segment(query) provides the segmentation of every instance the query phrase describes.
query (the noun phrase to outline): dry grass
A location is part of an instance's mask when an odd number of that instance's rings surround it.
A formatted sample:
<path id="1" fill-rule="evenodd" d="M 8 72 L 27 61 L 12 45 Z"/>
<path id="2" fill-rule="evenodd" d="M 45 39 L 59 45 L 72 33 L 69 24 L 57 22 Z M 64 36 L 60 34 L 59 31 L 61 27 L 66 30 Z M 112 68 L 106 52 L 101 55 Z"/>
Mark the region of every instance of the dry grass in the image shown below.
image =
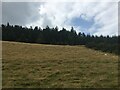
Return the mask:
<path id="1" fill-rule="evenodd" d="M 106 88 L 113 87 L 117 87 L 118 85 L 118 56 L 117 56 L 110 54 L 105 55 L 105 53 L 93 50 L 86 48 L 83 46 L 67 46 L 51 45 L 31 44 L 22 43 L 10 42 L 3 42 L 2 54 L 3 54 L 2 58 L 2 62 L 3 66 L 2 65 L 3 77 L 3 88 L 22 88 L 20 87 L 29 88 L 59 88 L 57 87 L 65 88 L 69 87 L 70 88 L 84 88 L 88 87 L 97 88 L 102 88 L 102 87 Z"/>

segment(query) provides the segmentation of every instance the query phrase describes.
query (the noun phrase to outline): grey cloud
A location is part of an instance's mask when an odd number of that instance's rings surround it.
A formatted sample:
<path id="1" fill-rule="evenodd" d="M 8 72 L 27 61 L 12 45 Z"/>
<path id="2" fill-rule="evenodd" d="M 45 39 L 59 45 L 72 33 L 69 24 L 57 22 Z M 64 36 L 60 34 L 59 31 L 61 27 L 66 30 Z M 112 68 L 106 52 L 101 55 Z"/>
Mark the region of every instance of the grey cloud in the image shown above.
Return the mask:
<path id="1" fill-rule="evenodd" d="M 44 16 L 40 16 L 43 17 L 42 27 L 45 28 L 47 25 L 51 27 L 53 26 L 51 20 L 50 21 L 49 16 L 48 18 L 46 14 L 42 15 Z"/>
<path id="2" fill-rule="evenodd" d="M 2 2 L 0 0 L 0 25 L 2 22 Z"/>
<path id="3" fill-rule="evenodd" d="M 14 24 L 25 25 L 36 21 L 39 20 L 40 16 L 39 18 L 39 9 L 38 9 L 40 5 L 40 3 L 32 2 L 3 2 L 2 5 L 2 23 L 4 23 L 11 22 L 9 23 Z"/>
<path id="4" fill-rule="evenodd" d="M 120 36 L 120 0 L 118 3 L 118 33 Z"/>
<path id="5" fill-rule="evenodd" d="M 0 0 L 0 26 L 2 24 L 2 2 Z M 3 28 L 0 27 L 0 40 L 2 40 L 2 30 L 1 29 Z"/>

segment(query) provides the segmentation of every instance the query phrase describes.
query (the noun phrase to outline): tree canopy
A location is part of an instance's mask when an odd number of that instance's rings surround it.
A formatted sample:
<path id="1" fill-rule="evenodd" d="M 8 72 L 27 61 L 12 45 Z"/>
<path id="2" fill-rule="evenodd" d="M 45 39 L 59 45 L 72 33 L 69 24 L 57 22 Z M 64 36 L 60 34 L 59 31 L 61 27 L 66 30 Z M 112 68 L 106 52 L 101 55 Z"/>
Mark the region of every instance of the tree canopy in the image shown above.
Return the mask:
<path id="1" fill-rule="evenodd" d="M 18 25 L 14 25 L 14 26 L 9 24 L 8 22 L 7 25 L 2 24 L 1 26 L 2 28 L 2 40 L 5 41 L 13 41 L 20 42 L 33 43 L 46 44 L 63 45 L 84 45 L 89 48 L 94 48 L 92 49 L 100 50 L 106 52 L 114 53 L 116 54 L 120 54 L 120 52 L 118 52 L 119 46 L 120 41 L 118 41 L 120 37 L 120 36 L 114 36 L 110 37 L 108 34 L 108 36 L 104 36 L 100 35 L 102 36 L 86 35 L 85 33 L 79 32 L 78 35 L 72 26 L 71 29 L 72 30 L 67 30 L 64 28 L 61 29 L 63 30 L 59 30 L 57 26 L 53 28 L 51 28 L 48 26 L 45 27 L 47 28 L 40 29 L 42 28 L 37 26 L 34 28 L 31 26 L 30 28 L 24 27 Z"/>

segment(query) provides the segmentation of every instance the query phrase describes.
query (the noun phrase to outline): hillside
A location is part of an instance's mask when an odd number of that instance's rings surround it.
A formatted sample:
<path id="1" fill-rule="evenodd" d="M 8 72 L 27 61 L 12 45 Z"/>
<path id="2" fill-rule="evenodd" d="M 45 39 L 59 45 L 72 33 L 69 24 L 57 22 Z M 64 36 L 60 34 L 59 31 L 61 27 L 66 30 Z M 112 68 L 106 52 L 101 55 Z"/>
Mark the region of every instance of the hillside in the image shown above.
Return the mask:
<path id="1" fill-rule="evenodd" d="M 57 26 L 52 28 L 51 29 L 48 25 L 46 28 L 41 29 L 41 28 L 37 26 L 34 28 L 25 28 L 21 26 L 17 25 L 10 25 L 8 22 L 7 25 L 4 25 L 2 24 L 2 41 L 9 41 L 20 42 L 29 43 L 44 44 L 61 45 L 83 45 L 89 48 L 102 51 L 104 52 L 113 53 L 117 55 L 120 55 L 120 52 L 117 50 L 120 48 L 119 45 L 120 42 L 119 41 L 120 36 L 111 36 L 107 35 L 107 36 L 100 35 L 100 36 L 88 34 L 85 34 L 84 32 L 80 32 L 78 34 L 75 29 L 72 26 L 70 30 L 65 29 L 65 28 L 60 29 L 59 30 Z"/>
<path id="2" fill-rule="evenodd" d="M 112 54 L 106 53 L 101 52 L 86 48 L 86 47 L 80 45 L 76 46 L 62 45 L 52 45 L 36 44 L 24 43 L 12 42 L 8 42 L 4 41 L 3 43 L 2 54 L 2 60 L 3 68 L 2 66 L 3 74 L 3 88 L 11 88 L 18 87 L 16 88 L 27 87 L 35 88 L 46 87 L 53 87 L 51 88 L 60 87 L 64 88 L 68 87 L 71 88 L 90 87 L 94 88 L 95 87 L 99 88 L 116 87 L 118 86 L 118 56 Z"/>

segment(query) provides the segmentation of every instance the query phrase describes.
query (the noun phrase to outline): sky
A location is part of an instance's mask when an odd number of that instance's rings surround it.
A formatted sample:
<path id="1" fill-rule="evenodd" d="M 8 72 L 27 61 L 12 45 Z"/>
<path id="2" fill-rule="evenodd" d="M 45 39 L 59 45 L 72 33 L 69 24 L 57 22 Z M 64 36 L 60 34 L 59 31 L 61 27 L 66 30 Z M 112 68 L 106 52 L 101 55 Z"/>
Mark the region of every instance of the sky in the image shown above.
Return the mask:
<path id="1" fill-rule="evenodd" d="M 6 24 L 8 22 L 11 24 L 16 24 L 29 27 L 31 26 L 36 27 L 34 26 L 39 26 L 43 28 L 44 28 L 48 25 L 49 27 L 53 27 L 58 26 L 59 29 L 61 29 L 64 27 L 68 30 L 70 30 L 72 26 L 73 26 L 76 31 L 79 32 L 83 32 L 87 34 L 98 35 L 110 35 L 110 36 L 114 35 L 118 35 L 118 0 L 100 0 L 102 1 L 94 0 L 89 0 L 89 2 L 86 0 L 60 0 L 48 0 L 45 2 L 42 0 L 25 0 L 21 1 L 17 0 L 2 0 L 2 23 Z"/>

